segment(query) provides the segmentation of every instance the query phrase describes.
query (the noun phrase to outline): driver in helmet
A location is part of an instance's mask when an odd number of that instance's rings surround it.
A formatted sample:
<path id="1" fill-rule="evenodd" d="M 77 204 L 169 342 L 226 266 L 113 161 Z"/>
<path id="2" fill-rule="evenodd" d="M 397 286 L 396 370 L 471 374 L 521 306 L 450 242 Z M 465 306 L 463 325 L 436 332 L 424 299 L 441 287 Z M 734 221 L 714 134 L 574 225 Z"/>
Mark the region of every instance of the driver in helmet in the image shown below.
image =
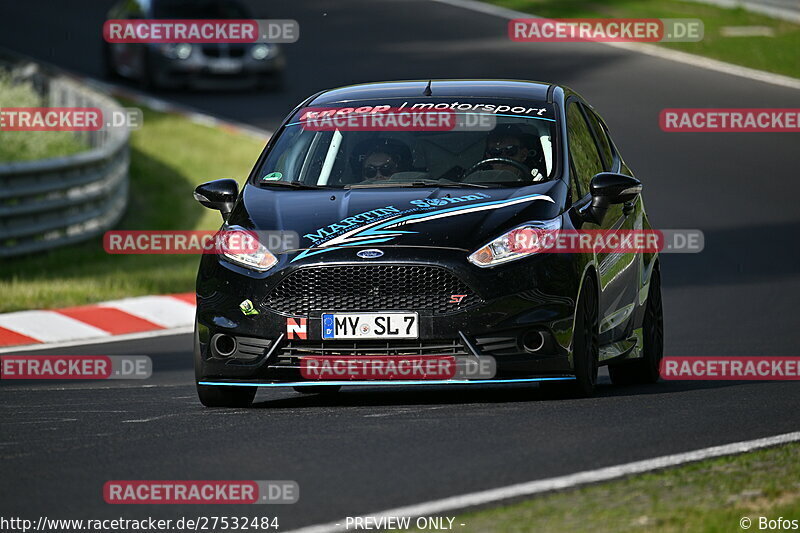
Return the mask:
<path id="1" fill-rule="evenodd" d="M 539 177 L 539 171 L 535 166 L 532 170 L 529 161 L 539 155 L 529 135 L 524 134 L 520 128 L 512 124 L 498 125 L 487 137 L 484 159 L 503 159 L 513 161 L 529 169 L 527 173 L 535 182 Z M 494 161 L 486 165 L 493 170 L 499 170 L 511 172 L 520 175 L 522 167 L 500 161 Z"/>

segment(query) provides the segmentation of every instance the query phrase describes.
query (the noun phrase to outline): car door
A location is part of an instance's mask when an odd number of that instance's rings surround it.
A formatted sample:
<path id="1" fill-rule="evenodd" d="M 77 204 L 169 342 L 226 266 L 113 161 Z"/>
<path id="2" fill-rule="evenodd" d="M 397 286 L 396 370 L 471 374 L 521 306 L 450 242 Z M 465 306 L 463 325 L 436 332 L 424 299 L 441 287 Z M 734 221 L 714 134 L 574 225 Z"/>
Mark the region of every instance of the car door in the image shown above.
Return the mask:
<path id="1" fill-rule="evenodd" d="M 597 251 L 595 255 L 600 287 L 599 304 L 600 328 L 600 343 L 605 344 L 626 338 L 630 321 L 634 314 L 637 291 L 637 266 L 635 254 Z M 619 161 L 597 117 L 576 98 L 567 103 L 567 128 L 571 170 L 575 173 L 576 198 L 581 198 L 589 194 L 589 185 L 593 176 L 601 172 L 619 170 Z M 586 223 L 580 229 L 589 230 L 629 230 L 634 228 L 634 217 L 628 216 L 632 211 L 629 206 L 617 204 L 610 206 L 602 224 Z"/>

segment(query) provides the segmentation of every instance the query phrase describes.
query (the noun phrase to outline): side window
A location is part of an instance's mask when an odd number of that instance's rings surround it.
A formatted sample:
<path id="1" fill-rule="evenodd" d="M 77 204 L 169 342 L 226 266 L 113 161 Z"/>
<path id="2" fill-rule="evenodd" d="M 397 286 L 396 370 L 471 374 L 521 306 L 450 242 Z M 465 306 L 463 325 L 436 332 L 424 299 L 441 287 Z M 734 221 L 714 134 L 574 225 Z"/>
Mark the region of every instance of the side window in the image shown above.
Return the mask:
<path id="1" fill-rule="evenodd" d="M 571 162 L 576 174 L 577 188 L 580 195 L 586 194 L 589 190 L 589 184 L 592 177 L 596 174 L 604 171 L 597 149 L 588 125 L 576 102 L 571 102 L 568 107 L 567 114 L 567 124 L 568 146 Z"/>
<path id="2" fill-rule="evenodd" d="M 609 171 L 612 169 L 613 163 L 613 155 L 611 145 L 607 134 L 599 119 L 595 113 L 589 109 L 585 108 L 586 113 L 589 118 L 589 121 L 595 134 L 600 152 L 603 159 L 604 170 Z"/>

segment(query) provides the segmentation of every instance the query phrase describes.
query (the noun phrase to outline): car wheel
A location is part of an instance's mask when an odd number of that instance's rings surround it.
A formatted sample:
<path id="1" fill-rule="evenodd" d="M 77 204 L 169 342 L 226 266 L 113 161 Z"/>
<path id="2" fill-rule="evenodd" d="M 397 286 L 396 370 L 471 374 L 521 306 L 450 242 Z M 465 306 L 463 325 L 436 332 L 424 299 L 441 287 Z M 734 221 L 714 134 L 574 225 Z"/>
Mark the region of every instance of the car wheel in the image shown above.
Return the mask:
<path id="1" fill-rule="evenodd" d="M 573 369 L 576 379 L 571 381 L 554 381 L 542 382 L 541 387 L 548 393 L 553 392 L 560 396 L 577 397 L 589 397 L 593 395 L 597 381 L 599 362 L 599 319 L 597 294 L 593 284 L 587 280 L 582 287 L 576 312 L 575 328 L 573 334 Z"/>
<path id="2" fill-rule="evenodd" d="M 198 395 L 202 404 L 207 407 L 249 407 L 252 403 L 257 391 L 257 387 L 214 386 L 197 384 L 197 389 Z"/>
<path id="3" fill-rule="evenodd" d="M 623 362 L 617 365 L 609 366 L 609 373 L 612 381 L 615 385 L 646 384 L 657 382 L 660 376 L 660 367 L 663 356 L 663 314 L 660 281 L 660 274 L 658 269 L 654 269 L 651 279 L 642 327 L 643 333 L 643 358 Z"/>
<path id="4" fill-rule="evenodd" d="M 296 392 L 306 394 L 333 394 L 339 392 L 342 386 L 334 385 L 320 385 L 318 386 L 306 386 L 292 387 Z"/>

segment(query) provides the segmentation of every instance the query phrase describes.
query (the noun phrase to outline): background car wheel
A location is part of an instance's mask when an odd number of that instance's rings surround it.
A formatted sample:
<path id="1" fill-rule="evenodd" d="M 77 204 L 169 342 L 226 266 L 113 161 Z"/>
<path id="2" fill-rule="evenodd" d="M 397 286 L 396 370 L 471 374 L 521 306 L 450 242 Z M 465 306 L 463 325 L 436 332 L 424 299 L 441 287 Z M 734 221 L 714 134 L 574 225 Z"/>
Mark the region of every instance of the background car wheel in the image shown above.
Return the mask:
<path id="1" fill-rule="evenodd" d="M 624 362 L 617 365 L 609 366 L 609 373 L 612 381 L 615 385 L 644 384 L 657 382 L 660 376 L 660 366 L 663 356 L 663 314 L 659 270 L 655 268 L 652 274 L 642 327 L 643 331 L 643 358 Z"/>
<path id="2" fill-rule="evenodd" d="M 573 333 L 573 364 L 576 381 L 562 381 L 542 382 L 541 387 L 547 393 L 554 393 L 559 396 L 576 397 L 588 397 L 593 395 L 597 380 L 599 362 L 599 333 L 598 300 L 594 284 L 587 280 L 582 287 L 576 313 L 575 329 Z"/>
<path id="3" fill-rule="evenodd" d="M 257 387 L 240 387 L 197 385 L 197 386 L 198 395 L 202 404 L 207 407 L 249 407 L 252 403 L 257 391 Z"/>
<path id="4" fill-rule="evenodd" d="M 292 387 L 296 392 L 306 394 L 330 394 L 337 393 L 341 388 L 341 386 L 335 385 L 321 385 L 317 386 L 308 386 Z"/>

